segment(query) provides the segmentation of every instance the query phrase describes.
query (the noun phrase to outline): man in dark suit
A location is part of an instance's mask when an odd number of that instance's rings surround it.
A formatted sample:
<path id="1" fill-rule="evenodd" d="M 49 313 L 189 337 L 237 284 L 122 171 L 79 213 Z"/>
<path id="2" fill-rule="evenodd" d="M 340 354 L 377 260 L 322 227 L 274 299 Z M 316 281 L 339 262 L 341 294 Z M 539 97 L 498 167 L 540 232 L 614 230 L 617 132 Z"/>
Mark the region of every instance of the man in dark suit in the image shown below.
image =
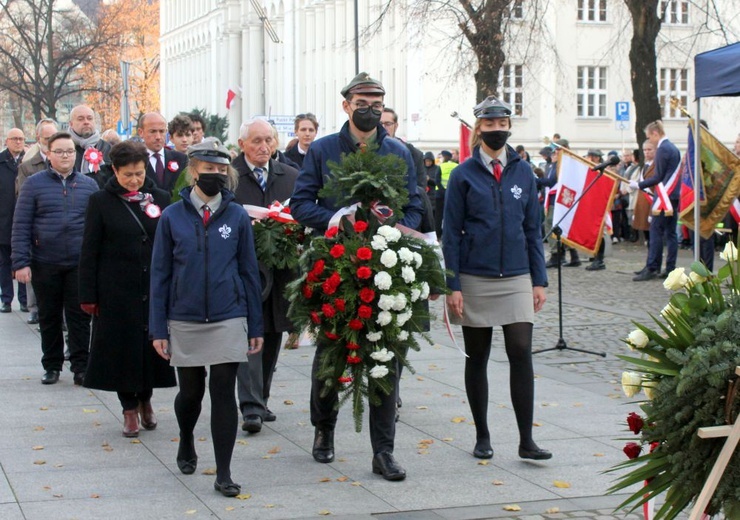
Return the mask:
<path id="1" fill-rule="evenodd" d="M 14 289 L 11 265 L 11 241 L 13 218 L 16 203 L 15 182 L 19 165 L 23 157 L 25 140 L 23 131 L 18 128 L 13 128 L 8 131 L 5 142 L 6 148 L 0 154 L 0 296 L 1 300 L 0 307 L 0 313 L 11 313 L 11 304 L 14 297 Z M 27 311 L 26 290 L 25 284 L 18 284 L 18 299 L 22 311 Z"/>
<path id="2" fill-rule="evenodd" d="M 264 345 L 260 353 L 249 356 L 249 362 L 241 363 L 237 371 L 239 404 L 244 418 L 242 429 L 253 434 L 261 431 L 263 422 L 275 421 L 276 417 L 267 406 L 273 374 L 281 347 L 283 332 L 292 330 L 292 325 L 287 316 L 289 303 L 283 295 L 286 286 L 295 276 L 288 270 L 274 270 L 266 276 L 272 283 L 263 289 Z M 291 196 L 298 173 L 296 169 L 272 159 L 273 130 L 270 124 L 263 120 L 256 119 L 244 123 L 240 129 L 239 147 L 242 151 L 231 164 L 239 173 L 239 182 L 235 192 L 235 200 L 239 203 L 267 207 L 274 201 L 284 201 Z"/>
<path id="3" fill-rule="evenodd" d="M 162 189 L 172 195 L 177 180 L 187 165 L 188 160 L 186 154 L 165 148 L 167 129 L 167 122 L 161 114 L 154 112 L 150 112 L 141 116 L 138 122 L 138 135 L 143 141 L 149 154 L 149 159 L 146 165 L 146 175 L 153 180 L 158 188 Z"/>
<path id="4" fill-rule="evenodd" d="M 656 147 L 654 162 L 655 168 L 655 174 L 647 180 L 629 182 L 631 188 L 643 190 L 661 183 L 670 190 L 668 194 L 673 210 L 672 215 L 666 215 L 664 211 L 659 215 L 654 215 L 650 224 L 650 237 L 647 263 L 645 269 L 632 279 L 634 281 L 644 281 L 653 279 L 659 276 L 663 253 L 664 235 L 667 246 L 666 265 L 666 275 L 675 269 L 678 247 L 678 243 L 676 229 L 677 225 L 680 191 L 680 179 L 672 189 L 669 185 L 671 177 L 678 167 L 680 162 L 680 153 L 677 147 L 667 139 L 661 120 L 649 124 L 645 129 L 648 140 Z"/>

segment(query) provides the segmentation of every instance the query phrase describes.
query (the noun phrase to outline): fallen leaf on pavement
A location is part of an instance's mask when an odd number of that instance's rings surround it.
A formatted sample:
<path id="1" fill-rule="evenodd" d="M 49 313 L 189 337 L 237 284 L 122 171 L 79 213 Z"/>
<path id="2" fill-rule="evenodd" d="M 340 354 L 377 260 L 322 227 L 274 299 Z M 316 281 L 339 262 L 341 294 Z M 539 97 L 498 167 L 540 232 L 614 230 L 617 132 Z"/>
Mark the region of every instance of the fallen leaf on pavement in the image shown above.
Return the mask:
<path id="1" fill-rule="evenodd" d="M 571 486 L 571 484 L 567 482 L 557 480 L 553 482 L 553 484 L 556 488 L 560 488 L 564 489 L 572 487 Z"/>
<path id="2" fill-rule="evenodd" d="M 233 506 L 229 506 L 224 508 L 226 509 L 224 510 L 229 511 L 233 511 L 235 508 Z"/>
<path id="3" fill-rule="evenodd" d="M 276 446 L 272 448 L 266 453 L 271 454 L 275 454 L 280 453 L 281 449 L 279 446 Z"/>
<path id="4" fill-rule="evenodd" d="M 198 441 L 203 442 L 205 442 L 207 440 L 206 437 L 200 437 L 199 436 Z"/>
<path id="5" fill-rule="evenodd" d="M 489 465 L 489 461 L 485 460 L 481 461 L 480 461 L 476 464 L 480 465 L 485 466 Z"/>
<path id="6" fill-rule="evenodd" d="M 294 404 L 295 403 L 291 400 L 284 400 L 284 404 L 289 406 Z"/>
<path id="7" fill-rule="evenodd" d="M 36 451 L 45 449 L 44 448 L 44 446 L 40 445 L 36 445 L 38 446 L 33 446 L 32 449 Z"/>
<path id="8" fill-rule="evenodd" d="M 36 426 L 35 428 L 34 426 L 34 431 L 43 431 L 46 429 L 42 426 Z"/>
<path id="9" fill-rule="evenodd" d="M 44 460 L 37 460 L 32 463 L 35 465 L 42 465 L 46 464 L 46 461 Z"/>
<path id="10" fill-rule="evenodd" d="M 328 510 L 322 510 L 317 514 L 324 516 L 332 515 L 330 514 L 332 513 Z"/>
<path id="11" fill-rule="evenodd" d="M 543 423 L 535 422 L 533 424 L 534 427 L 541 427 Z"/>
<path id="12" fill-rule="evenodd" d="M 97 409 L 93 409 L 83 408 L 83 413 L 97 413 L 98 411 Z"/>
<path id="13" fill-rule="evenodd" d="M 251 498 L 251 494 L 240 494 L 235 496 L 235 498 L 239 500 L 247 500 Z"/>
<path id="14" fill-rule="evenodd" d="M 553 507 L 548 509 L 544 512 L 547 514 L 555 514 L 560 512 L 560 511 L 559 507 Z"/>
<path id="15" fill-rule="evenodd" d="M 64 464 L 59 463 L 52 466 L 55 468 L 60 468 L 64 467 Z"/>
<path id="16" fill-rule="evenodd" d="M 424 405 L 422 405 L 415 407 L 419 410 L 427 410 L 428 408 L 428 407 Z"/>
<path id="17" fill-rule="evenodd" d="M 43 406 L 38 409 L 42 411 L 47 411 L 48 409 L 48 407 L 47 406 Z"/>
<path id="18" fill-rule="evenodd" d="M 100 498 L 100 495 L 96 493 L 94 493 L 90 495 L 90 498 L 96 499 Z"/>
<path id="19" fill-rule="evenodd" d="M 419 381 L 423 381 L 425 380 L 424 377 L 420 376 L 418 376 L 415 378 Z"/>
<path id="20" fill-rule="evenodd" d="M 186 509 L 185 514 L 190 515 L 192 515 L 196 513 L 198 511 L 194 509 L 190 509 L 192 510 L 187 510 Z"/>
<path id="21" fill-rule="evenodd" d="M 248 445 L 248 441 L 247 441 L 243 439 L 238 439 L 236 442 L 237 444 L 242 445 Z"/>
<path id="22" fill-rule="evenodd" d="M 343 476 L 338 478 L 337 477 L 336 481 L 341 482 L 346 482 L 349 478 L 347 476 Z"/>
<path id="23" fill-rule="evenodd" d="M 216 468 L 207 468 L 202 471 L 203 476 L 204 475 L 215 475 L 216 473 Z"/>
<path id="24" fill-rule="evenodd" d="M 133 439 L 129 442 L 132 444 L 141 444 L 141 440 L 137 439 Z"/>
<path id="25" fill-rule="evenodd" d="M 60 498 L 64 496 L 61 494 L 53 494 L 52 496 L 55 498 Z"/>
<path id="26" fill-rule="evenodd" d="M 180 438 L 179 440 L 179 437 L 175 437 L 171 439 L 171 442 L 179 442 Z"/>
<path id="27" fill-rule="evenodd" d="M 446 437 L 441 439 L 443 440 L 441 441 L 448 442 L 452 442 L 454 439 L 450 437 Z"/>
<path id="28" fill-rule="evenodd" d="M 510 511 L 521 511 L 521 507 L 515 504 L 511 504 L 513 505 L 505 505 L 503 508 L 503 510 Z"/>
<path id="29" fill-rule="evenodd" d="M 47 486 L 43 486 L 43 489 L 46 490 L 51 490 L 51 486 L 45 485 Z"/>
<path id="30" fill-rule="evenodd" d="M 351 483 L 352 486 L 358 487 L 362 485 L 361 482 L 356 481 Z"/>
<path id="31" fill-rule="evenodd" d="M 323 483 L 326 482 L 331 482 L 332 480 L 331 478 L 326 477 L 322 478 L 318 481 Z"/>
<path id="32" fill-rule="evenodd" d="M 593 456 L 596 457 L 602 457 L 606 455 L 603 453 L 594 453 Z"/>
<path id="33" fill-rule="evenodd" d="M 500 480 L 493 480 L 492 483 L 493 485 L 498 486 L 504 485 L 504 482 Z"/>
<path id="34" fill-rule="evenodd" d="M 270 459 L 273 457 L 270 455 L 265 455 L 260 458 L 264 459 Z"/>
<path id="35" fill-rule="evenodd" d="M 434 443 L 434 440 L 432 439 L 423 439 L 419 441 L 419 444 L 426 445 L 430 445 Z"/>
<path id="36" fill-rule="evenodd" d="M 467 420 L 463 417 L 455 417 L 451 419 L 451 422 L 456 423 L 462 423 L 466 421 Z"/>
<path id="37" fill-rule="evenodd" d="M 275 505 L 273 504 L 266 504 L 265 503 L 264 508 L 270 509 L 275 507 Z"/>

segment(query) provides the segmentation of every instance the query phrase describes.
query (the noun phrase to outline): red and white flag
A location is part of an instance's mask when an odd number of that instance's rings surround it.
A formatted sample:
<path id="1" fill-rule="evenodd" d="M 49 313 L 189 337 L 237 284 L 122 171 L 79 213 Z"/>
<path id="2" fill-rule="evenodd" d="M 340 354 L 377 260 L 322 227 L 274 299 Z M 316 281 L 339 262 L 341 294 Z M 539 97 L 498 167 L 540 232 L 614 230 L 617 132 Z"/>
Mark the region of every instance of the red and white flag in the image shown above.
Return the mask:
<path id="1" fill-rule="evenodd" d="M 234 90 L 230 89 L 227 91 L 226 104 L 226 108 L 228 111 L 232 107 L 233 103 L 236 98 L 237 94 Z"/>
<path id="2" fill-rule="evenodd" d="M 606 216 L 610 211 L 620 180 L 608 172 L 600 173 L 591 169 L 591 163 L 563 149 L 558 166 L 558 184 L 553 215 L 553 224 L 558 224 L 562 231 L 562 242 L 594 256 L 598 250 L 602 239 Z"/>
<path id="3" fill-rule="evenodd" d="M 740 224 L 740 200 L 736 199 L 735 199 L 733 203 L 730 207 L 729 211 L 732 216 L 736 222 Z"/>

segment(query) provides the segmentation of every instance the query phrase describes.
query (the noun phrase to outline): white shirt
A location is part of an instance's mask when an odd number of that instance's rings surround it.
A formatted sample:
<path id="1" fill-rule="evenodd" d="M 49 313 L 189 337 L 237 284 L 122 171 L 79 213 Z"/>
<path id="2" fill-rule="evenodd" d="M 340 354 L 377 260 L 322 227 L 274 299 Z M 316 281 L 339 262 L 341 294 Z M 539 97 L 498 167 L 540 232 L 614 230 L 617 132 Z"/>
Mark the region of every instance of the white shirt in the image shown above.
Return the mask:
<path id="1" fill-rule="evenodd" d="M 247 165 L 253 173 L 255 169 L 256 168 L 260 167 L 263 171 L 263 175 L 265 180 L 265 182 L 267 182 L 269 170 L 269 160 L 268 162 L 265 166 L 261 167 L 255 165 L 248 161 L 245 154 L 244 158 Z M 258 181 L 259 183 L 259 179 L 257 179 Z"/>

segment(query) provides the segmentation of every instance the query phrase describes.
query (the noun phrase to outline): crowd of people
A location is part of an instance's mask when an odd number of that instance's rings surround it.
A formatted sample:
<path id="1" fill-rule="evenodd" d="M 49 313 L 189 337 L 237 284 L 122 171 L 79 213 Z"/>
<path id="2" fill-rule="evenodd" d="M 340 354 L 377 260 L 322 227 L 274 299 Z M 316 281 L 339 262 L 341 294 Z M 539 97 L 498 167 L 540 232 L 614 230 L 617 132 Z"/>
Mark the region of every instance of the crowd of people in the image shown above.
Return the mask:
<path id="1" fill-rule="evenodd" d="M 361 72 L 340 93 L 348 120 L 340 131 L 317 140 L 319 119 L 309 112 L 295 117 L 295 137 L 282 152 L 275 127 L 263 119 L 246 120 L 239 129 L 238 150 L 229 150 L 217 139 L 205 137 L 206 123 L 198 114 L 179 114 L 170 121 L 154 111 L 139 117 L 137 138 L 121 141 L 115 133 L 98 133 L 93 109 L 82 104 L 72 109 L 67 132 L 50 119 L 38 121 L 34 145 L 26 151 L 23 131 L 10 129 L 0 159 L 0 312 L 10 312 L 14 296 L 41 334 L 43 385 L 57 384 L 67 356 L 76 386 L 117 392 L 123 415 L 123 436 L 132 437 L 158 426 L 152 403 L 154 389 L 179 386 L 174 409 L 180 431 L 176 463 L 183 475 L 195 473 L 198 461 L 193 438 L 207 382 L 211 400 L 211 429 L 217 468 L 214 489 L 226 496 L 237 496 L 242 488 L 231 477 L 230 465 L 241 412 L 242 430 L 254 435 L 277 416 L 268 408 L 273 375 L 286 332 L 286 348 L 295 348 L 298 336 L 289 319 L 285 288 L 298 274 L 289 270 L 269 269 L 256 255 L 250 218 L 241 205 L 266 206 L 289 198 L 293 217 L 301 224 L 324 233 L 340 207 L 320 194 L 333 162 L 374 142 L 380 155 L 393 154 L 405 160 L 408 197 L 401 224 L 424 233 L 435 233 L 441 239 L 448 275 L 446 302 L 452 322 L 462 325 L 466 353 L 465 389 L 477 430 L 473 456 L 488 460 L 494 453 L 488 422 L 489 386 L 487 368 L 494 326 L 501 326 L 510 367 L 510 391 L 520 438 L 518 454 L 523 459 L 548 460 L 553 454 L 537 445 L 532 436 L 534 389 L 532 342 L 534 315 L 546 304 L 547 267 L 581 265 L 577 249 L 557 250 L 552 239 L 550 257 L 545 259 L 543 239 L 551 227 L 559 150 L 571 145 L 557 134 L 539 153 L 542 162 L 534 164 L 524 146 L 510 147 L 512 107 L 492 96 L 475 106 L 470 158 L 461 163 L 458 151 L 423 152 L 397 138 L 399 116 L 384 104 L 386 90 L 380 82 Z M 645 267 L 634 280 L 649 280 L 660 275 L 664 237 L 668 244 L 666 270 L 676 266 L 676 214 L 652 216 L 639 193 L 664 180 L 677 165 L 679 151 L 666 139 L 660 122 L 649 125 L 641 151 L 623 151 L 616 172 L 625 179 L 611 209 L 612 241 L 637 241 L 641 230 L 649 250 Z M 388 480 L 403 480 L 407 474 L 393 454 L 399 406 L 398 368 L 390 376 L 392 391 L 368 407 L 373 471 Z M 319 463 L 333 462 L 338 394 L 324 391 L 317 375 L 322 348 L 315 349 L 310 397 L 311 422 L 315 429 L 312 457 Z M 605 269 L 603 245 L 586 269 Z M 592 148 L 585 157 L 596 164 L 602 162 L 602 152 Z M 65 357 L 65 327 L 69 353 Z"/>

